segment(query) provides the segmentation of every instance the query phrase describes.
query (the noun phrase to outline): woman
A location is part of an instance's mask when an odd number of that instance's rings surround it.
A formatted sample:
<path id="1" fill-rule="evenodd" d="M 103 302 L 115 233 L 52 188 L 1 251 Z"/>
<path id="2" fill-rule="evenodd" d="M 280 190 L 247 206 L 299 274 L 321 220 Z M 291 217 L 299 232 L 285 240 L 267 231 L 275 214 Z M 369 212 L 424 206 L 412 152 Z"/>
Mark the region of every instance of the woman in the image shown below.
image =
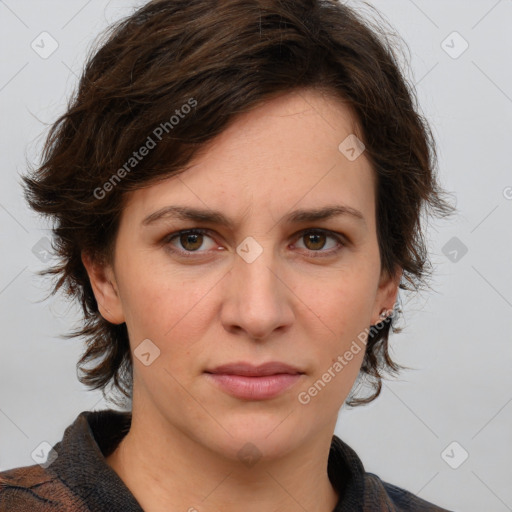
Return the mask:
<path id="1" fill-rule="evenodd" d="M 414 95 L 401 74 L 388 40 L 346 6 L 330 0 L 260 1 L 155 0 L 112 27 L 107 42 L 90 58 L 70 107 L 51 129 L 40 168 L 24 178 L 28 202 L 35 210 L 56 220 L 55 235 L 61 264 L 47 271 L 59 277 L 54 290 L 62 288 L 83 305 L 84 327 L 70 336 L 84 336 L 88 347 L 80 361 L 83 384 L 105 391 L 109 383 L 131 401 L 131 411 L 83 411 L 42 463 L 0 473 L 0 510 L 247 511 L 443 510 L 366 472 L 356 453 L 333 433 L 342 404 L 364 404 L 379 396 L 383 372 L 400 369 L 388 354 L 388 337 L 393 325 L 399 289 L 416 290 L 424 280 L 428 264 L 419 216 L 425 207 L 443 216 L 453 211 L 435 178 L 435 147 L 428 126 L 414 108 Z M 350 393 L 358 377 L 373 387 L 369 397 Z"/>

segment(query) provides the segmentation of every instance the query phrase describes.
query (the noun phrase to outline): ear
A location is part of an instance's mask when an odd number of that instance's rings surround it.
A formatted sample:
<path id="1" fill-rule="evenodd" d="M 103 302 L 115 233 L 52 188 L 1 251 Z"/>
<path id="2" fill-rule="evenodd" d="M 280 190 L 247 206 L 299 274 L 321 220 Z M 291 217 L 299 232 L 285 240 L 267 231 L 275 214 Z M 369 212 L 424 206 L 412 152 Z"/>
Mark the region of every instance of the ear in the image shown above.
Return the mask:
<path id="1" fill-rule="evenodd" d="M 98 306 L 99 312 L 104 319 L 114 324 L 122 324 L 125 320 L 122 305 L 118 291 L 118 288 L 113 270 L 110 265 L 104 264 L 92 259 L 89 254 L 82 252 L 81 258 L 88 275 Z"/>
<path id="2" fill-rule="evenodd" d="M 392 311 L 397 299 L 399 287 L 403 271 L 401 267 L 396 267 L 392 275 L 386 270 L 382 270 L 376 297 L 374 309 L 372 317 L 372 325 L 377 324 L 383 320 L 379 315 L 384 308 L 388 312 Z"/>

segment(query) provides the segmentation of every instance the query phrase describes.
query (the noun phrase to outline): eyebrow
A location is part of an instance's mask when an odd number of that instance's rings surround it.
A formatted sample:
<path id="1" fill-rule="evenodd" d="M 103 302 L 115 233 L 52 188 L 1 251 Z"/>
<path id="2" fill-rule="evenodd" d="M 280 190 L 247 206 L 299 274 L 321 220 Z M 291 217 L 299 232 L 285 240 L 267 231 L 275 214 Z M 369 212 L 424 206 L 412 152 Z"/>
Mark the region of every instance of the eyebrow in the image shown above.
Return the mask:
<path id="1" fill-rule="evenodd" d="M 235 223 L 229 219 L 222 213 L 218 211 L 180 206 L 168 206 L 160 209 L 149 215 L 142 221 L 142 225 L 147 226 L 155 223 L 160 220 L 167 219 L 187 220 L 225 226 L 232 229 Z M 358 210 L 349 206 L 343 205 L 330 205 L 321 208 L 311 209 L 302 209 L 296 210 L 283 217 L 282 221 L 294 224 L 324 220 L 339 216 L 347 216 L 358 221 L 366 226 L 366 221 L 362 213 Z"/>

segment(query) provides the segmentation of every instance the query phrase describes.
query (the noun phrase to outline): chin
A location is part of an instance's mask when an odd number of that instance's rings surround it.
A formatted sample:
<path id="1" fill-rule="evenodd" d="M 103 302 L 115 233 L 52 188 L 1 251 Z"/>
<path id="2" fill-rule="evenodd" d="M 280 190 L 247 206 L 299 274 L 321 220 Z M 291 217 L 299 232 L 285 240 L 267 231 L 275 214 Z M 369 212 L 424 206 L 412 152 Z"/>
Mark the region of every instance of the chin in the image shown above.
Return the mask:
<path id="1" fill-rule="evenodd" d="M 305 435 L 304 427 L 299 428 L 292 412 L 287 418 L 288 412 L 284 411 L 280 414 L 259 414 L 247 415 L 243 418 L 226 421 L 226 416 L 221 423 L 224 428 L 216 431 L 223 434 L 214 442 L 216 451 L 231 459 L 247 461 L 248 466 L 252 460 L 261 459 L 269 460 L 283 456 L 299 446 Z"/>

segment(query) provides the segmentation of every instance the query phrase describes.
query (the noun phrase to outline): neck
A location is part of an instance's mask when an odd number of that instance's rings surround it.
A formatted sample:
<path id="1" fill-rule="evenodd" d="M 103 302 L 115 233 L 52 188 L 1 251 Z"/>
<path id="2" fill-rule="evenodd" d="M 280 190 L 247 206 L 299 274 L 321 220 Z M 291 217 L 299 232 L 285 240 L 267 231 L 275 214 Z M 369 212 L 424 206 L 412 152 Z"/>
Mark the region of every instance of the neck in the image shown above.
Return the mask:
<path id="1" fill-rule="evenodd" d="M 204 512 L 220 510 L 227 512 L 243 510 L 249 512 L 267 510 L 278 512 L 332 512 L 339 498 L 327 475 L 327 462 L 332 435 L 331 424 L 322 432 L 313 432 L 308 441 L 286 455 L 270 459 L 262 458 L 253 462 L 230 458 L 219 454 L 168 423 L 157 421 L 149 415 L 133 413 L 130 431 L 106 461 L 119 476 L 146 512 L 166 512 L 170 509 L 192 512 Z"/>

